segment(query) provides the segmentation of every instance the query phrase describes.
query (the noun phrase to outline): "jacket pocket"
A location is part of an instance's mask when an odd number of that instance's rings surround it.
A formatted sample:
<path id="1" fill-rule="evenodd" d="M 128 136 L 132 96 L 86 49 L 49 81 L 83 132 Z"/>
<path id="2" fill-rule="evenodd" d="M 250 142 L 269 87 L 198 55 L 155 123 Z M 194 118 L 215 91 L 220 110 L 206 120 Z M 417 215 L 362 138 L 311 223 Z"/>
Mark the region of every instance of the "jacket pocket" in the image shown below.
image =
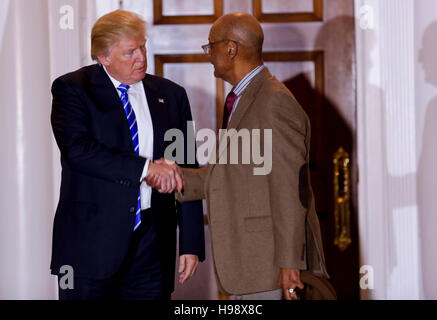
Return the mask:
<path id="1" fill-rule="evenodd" d="M 258 216 L 256 217 L 248 217 L 244 218 L 244 223 L 246 232 L 258 232 L 272 230 L 272 220 L 271 216 Z"/>

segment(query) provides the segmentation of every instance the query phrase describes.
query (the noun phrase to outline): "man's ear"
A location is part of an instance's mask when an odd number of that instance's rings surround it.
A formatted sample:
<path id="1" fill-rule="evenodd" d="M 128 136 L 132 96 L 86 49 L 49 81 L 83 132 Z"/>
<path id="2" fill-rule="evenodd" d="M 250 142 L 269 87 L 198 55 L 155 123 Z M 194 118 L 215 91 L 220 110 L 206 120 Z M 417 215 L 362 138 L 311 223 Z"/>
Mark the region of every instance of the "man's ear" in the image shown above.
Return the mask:
<path id="1" fill-rule="evenodd" d="M 105 66 L 106 67 L 110 64 L 110 60 L 111 61 L 109 56 L 102 55 L 98 55 L 100 56 L 97 56 L 99 63 Z"/>
<path id="2" fill-rule="evenodd" d="M 227 53 L 229 57 L 233 59 L 237 54 L 238 50 L 238 48 L 237 44 L 231 41 L 230 41 L 228 45 L 228 49 Z"/>

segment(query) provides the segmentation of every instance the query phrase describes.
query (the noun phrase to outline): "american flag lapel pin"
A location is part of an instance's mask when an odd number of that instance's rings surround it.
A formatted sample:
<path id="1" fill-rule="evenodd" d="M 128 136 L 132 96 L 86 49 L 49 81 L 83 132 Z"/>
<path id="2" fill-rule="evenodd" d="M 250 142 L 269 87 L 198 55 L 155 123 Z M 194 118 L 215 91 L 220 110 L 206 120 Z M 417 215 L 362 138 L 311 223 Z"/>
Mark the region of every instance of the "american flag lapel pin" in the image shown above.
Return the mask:
<path id="1" fill-rule="evenodd" d="M 158 102 L 163 104 L 164 103 L 164 99 L 163 98 L 159 98 L 158 101 Z"/>

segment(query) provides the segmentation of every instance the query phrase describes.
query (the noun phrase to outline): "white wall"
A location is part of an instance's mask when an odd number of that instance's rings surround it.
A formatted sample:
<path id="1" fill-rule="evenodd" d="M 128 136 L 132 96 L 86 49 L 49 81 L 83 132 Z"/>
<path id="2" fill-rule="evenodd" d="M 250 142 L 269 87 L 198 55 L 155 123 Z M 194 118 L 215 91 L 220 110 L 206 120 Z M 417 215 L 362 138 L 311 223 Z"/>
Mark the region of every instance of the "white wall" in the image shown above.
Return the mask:
<path id="1" fill-rule="evenodd" d="M 49 118 L 51 102 L 49 93 L 50 87 L 50 75 L 47 1 L 11 0 L 8 10 L 1 14 L 4 19 L 4 32 L 0 54 L 0 103 L 2 114 L 0 118 L 0 143 L 2 147 L 2 154 L 0 162 L 0 175 L 2 179 L 0 198 L 0 299 L 49 299 L 55 297 L 49 270 L 51 243 L 51 230 L 53 211 L 52 205 L 53 189 L 52 181 L 53 171 L 51 152 L 51 133 Z"/>
<path id="2" fill-rule="evenodd" d="M 0 118 L 0 139 L 3 149 L 0 164 L 0 174 L 4 181 L 1 185 L 0 200 L 0 299 L 56 299 L 57 294 L 55 277 L 51 276 L 49 266 L 50 262 L 53 218 L 59 194 L 60 174 L 59 153 L 54 141 L 50 124 L 51 100 L 50 85 L 55 77 L 90 63 L 89 50 L 89 36 L 82 36 L 89 33 L 96 14 L 93 1 L 69 0 L 16 0 L 0 2 L 0 103 L 2 114 Z M 59 10 L 66 5 L 70 8 L 72 28 L 63 28 L 60 21 L 66 13 Z"/>
<path id="3" fill-rule="evenodd" d="M 415 2 L 415 83 L 416 93 L 415 97 L 416 111 L 416 153 L 418 166 L 417 171 L 417 196 L 419 212 L 420 237 L 421 241 L 422 261 L 423 291 L 425 299 L 437 299 L 437 234 L 435 230 L 437 223 L 437 115 L 437 2 L 433 0 L 421 0 Z"/>
<path id="4" fill-rule="evenodd" d="M 437 224 L 437 198 L 434 193 L 437 188 L 437 138 L 437 59 L 437 47 L 435 39 L 437 32 L 437 3 L 433 0 L 383 0 L 356 0 L 357 29 L 358 85 L 358 127 L 360 180 L 359 187 L 361 262 L 374 268 L 375 281 L 373 290 L 362 290 L 362 298 L 367 299 L 437 299 L 437 276 L 435 272 L 437 265 L 437 233 L 433 230 Z"/>

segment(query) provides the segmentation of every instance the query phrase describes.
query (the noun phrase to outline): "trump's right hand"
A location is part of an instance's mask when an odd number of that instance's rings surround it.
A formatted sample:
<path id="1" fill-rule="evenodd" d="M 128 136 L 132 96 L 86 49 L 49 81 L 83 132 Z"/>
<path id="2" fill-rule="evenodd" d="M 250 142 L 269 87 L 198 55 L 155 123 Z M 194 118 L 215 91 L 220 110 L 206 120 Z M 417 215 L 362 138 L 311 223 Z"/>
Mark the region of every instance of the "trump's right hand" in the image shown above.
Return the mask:
<path id="1" fill-rule="evenodd" d="M 149 164 L 147 175 L 145 179 L 148 185 L 149 185 L 156 189 L 161 193 L 171 193 L 175 190 L 181 192 L 184 186 L 183 173 L 180 167 L 174 162 L 168 160 L 164 158 L 162 158 L 152 163 Z"/>

